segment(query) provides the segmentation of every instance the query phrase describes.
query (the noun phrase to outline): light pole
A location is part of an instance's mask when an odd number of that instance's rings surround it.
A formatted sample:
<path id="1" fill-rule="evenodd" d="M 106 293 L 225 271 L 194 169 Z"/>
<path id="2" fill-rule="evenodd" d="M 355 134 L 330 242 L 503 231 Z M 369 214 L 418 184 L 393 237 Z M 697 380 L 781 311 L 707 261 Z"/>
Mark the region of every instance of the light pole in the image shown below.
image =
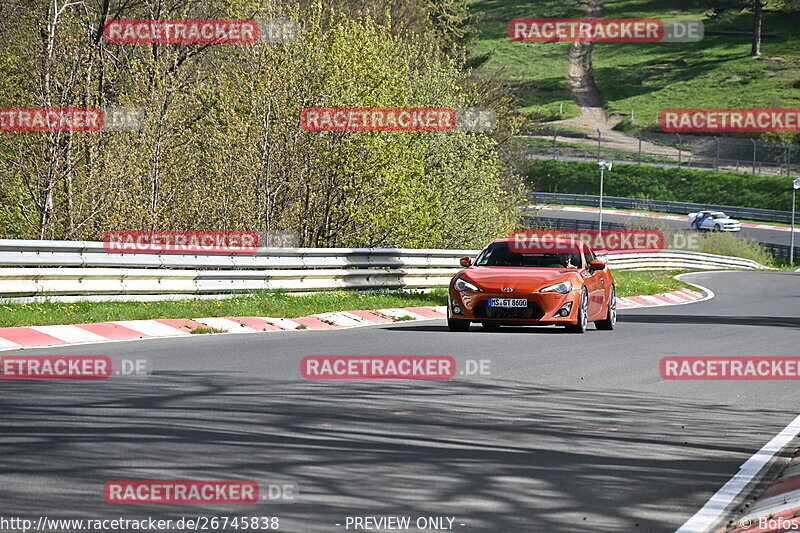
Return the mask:
<path id="1" fill-rule="evenodd" d="M 800 189 L 800 177 L 793 180 L 792 202 L 792 206 L 790 247 L 790 265 L 794 265 L 794 238 L 795 220 L 795 216 L 796 194 L 798 189 Z"/>
<path id="2" fill-rule="evenodd" d="M 597 162 L 601 172 L 600 181 L 599 208 L 599 230 L 602 231 L 603 205 L 603 196 L 604 174 L 604 170 L 612 170 L 612 162 L 601 161 Z"/>

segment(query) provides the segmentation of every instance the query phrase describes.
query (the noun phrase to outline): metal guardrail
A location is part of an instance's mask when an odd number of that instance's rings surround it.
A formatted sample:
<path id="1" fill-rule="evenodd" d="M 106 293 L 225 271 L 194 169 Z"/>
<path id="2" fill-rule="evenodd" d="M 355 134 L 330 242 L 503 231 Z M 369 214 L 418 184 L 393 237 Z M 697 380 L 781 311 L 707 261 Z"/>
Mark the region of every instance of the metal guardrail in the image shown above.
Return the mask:
<path id="1" fill-rule="evenodd" d="M 14 240 L 0 238 L 0 266 L 15 266 L 122 267 L 194 269 L 241 269 L 252 268 L 275 269 L 340 268 L 422 268 L 442 268 L 458 266 L 458 258 L 468 254 L 470 250 L 401 249 L 397 248 L 385 249 L 374 248 L 364 249 L 340 248 L 259 248 L 255 253 L 238 255 L 212 254 L 132 254 L 106 253 L 102 242 L 82 241 Z"/>
<path id="2" fill-rule="evenodd" d="M 731 217 L 763 221 L 791 223 L 791 212 L 744 207 L 728 206 L 721 205 L 641 199 L 609 196 L 603 196 L 603 207 L 658 211 L 684 215 L 701 210 L 717 210 L 724 211 Z M 574 194 L 535 192 L 531 196 L 531 200 L 540 203 L 573 205 L 599 207 L 599 196 Z"/>
<path id="3" fill-rule="evenodd" d="M 335 289 L 373 289 L 428 288 L 446 286 L 451 278 L 460 268 L 459 259 L 464 256 L 476 257 L 478 250 L 462 250 L 262 248 L 252 255 L 224 256 L 200 254 L 186 255 L 106 254 L 101 243 L 86 242 L 31 241 L 0 240 L 0 274 L 0 297 L 8 298 L 25 297 L 167 295 L 200 295 L 271 290 L 305 291 Z M 732 268 L 751 269 L 764 267 L 748 260 L 682 251 L 666 251 L 658 253 L 634 254 L 609 254 L 606 258 L 613 269 Z"/>
<path id="4" fill-rule="evenodd" d="M 770 268 L 751 260 L 734 257 L 678 250 L 665 250 L 655 253 L 632 253 L 606 254 L 605 258 L 614 270 L 661 270 L 684 269 L 717 270 L 722 269 L 750 270 Z"/>

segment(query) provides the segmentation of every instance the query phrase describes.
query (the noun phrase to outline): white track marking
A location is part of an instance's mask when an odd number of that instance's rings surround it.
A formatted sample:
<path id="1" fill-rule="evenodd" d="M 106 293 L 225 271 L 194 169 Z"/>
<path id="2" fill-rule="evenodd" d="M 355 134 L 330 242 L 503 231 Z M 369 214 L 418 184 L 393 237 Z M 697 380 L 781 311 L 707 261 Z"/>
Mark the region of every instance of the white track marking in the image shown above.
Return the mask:
<path id="1" fill-rule="evenodd" d="M 287 319 L 283 318 L 263 317 L 257 317 L 278 327 L 287 330 L 294 330 L 300 327 L 300 323 Z"/>
<path id="2" fill-rule="evenodd" d="M 51 336 L 68 343 L 77 343 L 103 341 L 108 340 L 107 338 L 83 329 L 73 325 L 52 325 L 48 326 L 32 326 L 29 328 Z"/>
<path id="3" fill-rule="evenodd" d="M 381 314 L 395 318 L 400 318 L 406 316 L 416 319 L 428 319 L 428 318 L 413 312 L 400 308 L 386 308 L 384 309 L 378 309 L 377 312 L 381 313 Z"/>
<path id="4" fill-rule="evenodd" d="M 362 325 L 366 323 L 372 323 L 360 318 L 360 317 L 349 316 L 341 312 L 328 312 L 324 313 L 320 313 L 310 316 L 314 316 L 324 321 L 333 323 L 333 324 L 344 327 L 350 327 Z"/>
<path id="5" fill-rule="evenodd" d="M 18 348 L 22 348 L 22 345 L 13 342 L 4 338 L 0 337 L 0 348 L 13 349 Z"/>
<path id="6" fill-rule="evenodd" d="M 144 334 L 153 337 L 160 337 L 180 335 L 190 335 L 190 333 L 174 327 L 152 320 L 130 320 L 128 321 L 115 321 L 114 323 Z"/>
<path id="7" fill-rule="evenodd" d="M 681 274 L 674 276 L 674 278 L 685 282 L 697 288 L 701 291 L 705 293 L 704 297 L 694 300 L 690 302 L 686 302 L 686 304 L 692 303 L 696 303 L 712 299 L 716 296 L 714 292 L 710 289 L 699 284 L 684 280 L 684 277 L 693 275 L 698 274 L 707 274 L 710 272 L 693 272 L 691 273 L 687 273 Z M 716 273 L 725 271 L 712 271 Z M 684 305 L 682 304 L 675 304 L 678 305 Z"/>
<path id="8" fill-rule="evenodd" d="M 700 533 L 708 531 L 721 517 L 731 504 L 739 495 L 756 477 L 775 455 L 800 434 L 800 416 L 797 416 L 793 421 L 742 465 L 739 472 L 718 491 L 712 497 L 701 509 L 678 529 L 675 533 Z"/>
<path id="9" fill-rule="evenodd" d="M 196 318 L 192 320 L 206 325 L 210 327 L 231 333 L 248 333 L 257 331 L 253 329 L 242 325 L 235 321 L 223 318 L 215 318 Z"/>
<path id="10" fill-rule="evenodd" d="M 677 303 L 684 303 L 688 301 L 693 301 L 686 297 L 681 294 L 671 293 L 663 293 L 658 295 L 662 297 Z"/>

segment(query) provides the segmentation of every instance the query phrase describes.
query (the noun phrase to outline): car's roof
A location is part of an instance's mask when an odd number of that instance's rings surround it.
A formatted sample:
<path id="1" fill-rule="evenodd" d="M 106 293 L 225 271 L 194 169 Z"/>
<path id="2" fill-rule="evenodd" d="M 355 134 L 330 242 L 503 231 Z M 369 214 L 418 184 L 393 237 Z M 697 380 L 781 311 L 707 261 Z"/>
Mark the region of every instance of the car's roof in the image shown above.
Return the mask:
<path id="1" fill-rule="evenodd" d="M 581 241 L 576 239 L 563 238 L 543 237 L 535 236 L 537 242 L 546 243 L 568 243 L 575 244 L 577 248 L 585 249 L 589 249 L 588 245 Z M 498 243 L 503 242 L 516 242 L 518 238 L 510 237 L 500 238 L 493 240 L 490 244 Z M 527 238 L 522 236 L 521 238 Z"/>

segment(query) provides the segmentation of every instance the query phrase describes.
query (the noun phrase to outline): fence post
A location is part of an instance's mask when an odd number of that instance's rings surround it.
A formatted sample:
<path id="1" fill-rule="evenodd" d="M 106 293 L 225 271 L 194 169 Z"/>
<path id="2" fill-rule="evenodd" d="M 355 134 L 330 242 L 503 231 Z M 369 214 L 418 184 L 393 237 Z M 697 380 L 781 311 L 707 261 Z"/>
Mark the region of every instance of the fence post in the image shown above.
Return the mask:
<path id="1" fill-rule="evenodd" d="M 678 142 L 678 157 L 679 169 L 682 165 L 682 143 L 680 135 L 678 133 L 674 134 L 676 135 Z"/>
<path id="2" fill-rule="evenodd" d="M 757 149 L 757 145 L 755 140 L 751 138 L 752 139 L 750 139 L 753 145 L 753 151 L 752 170 L 752 174 L 756 174 L 756 167 Z"/>
<path id="3" fill-rule="evenodd" d="M 786 165 L 787 177 L 790 177 L 791 159 L 791 154 L 792 144 L 787 143 L 786 150 Z"/>
<path id="4" fill-rule="evenodd" d="M 717 170 L 719 169 L 720 144 L 720 140 L 718 137 L 714 136 L 714 137 L 716 144 L 716 154 L 715 158 L 714 169 Z"/>
<path id="5" fill-rule="evenodd" d="M 553 158 L 554 160 L 558 159 L 557 154 L 557 128 L 553 128 Z"/>
<path id="6" fill-rule="evenodd" d="M 637 131 L 638 143 L 638 164 L 641 165 L 642 142 L 642 138 L 641 131 Z"/>
<path id="7" fill-rule="evenodd" d="M 600 161 L 601 159 L 601 140 L 602 134 L 598 127 L 596 130 L 598 134 L 598 143 L 597 156 L 597 160 Z"/>
<path id="8" fill-rule="evenodd" d="M 635 109 L 631 109 L 631 124 L 634 125 L 635 125 Z"/>

